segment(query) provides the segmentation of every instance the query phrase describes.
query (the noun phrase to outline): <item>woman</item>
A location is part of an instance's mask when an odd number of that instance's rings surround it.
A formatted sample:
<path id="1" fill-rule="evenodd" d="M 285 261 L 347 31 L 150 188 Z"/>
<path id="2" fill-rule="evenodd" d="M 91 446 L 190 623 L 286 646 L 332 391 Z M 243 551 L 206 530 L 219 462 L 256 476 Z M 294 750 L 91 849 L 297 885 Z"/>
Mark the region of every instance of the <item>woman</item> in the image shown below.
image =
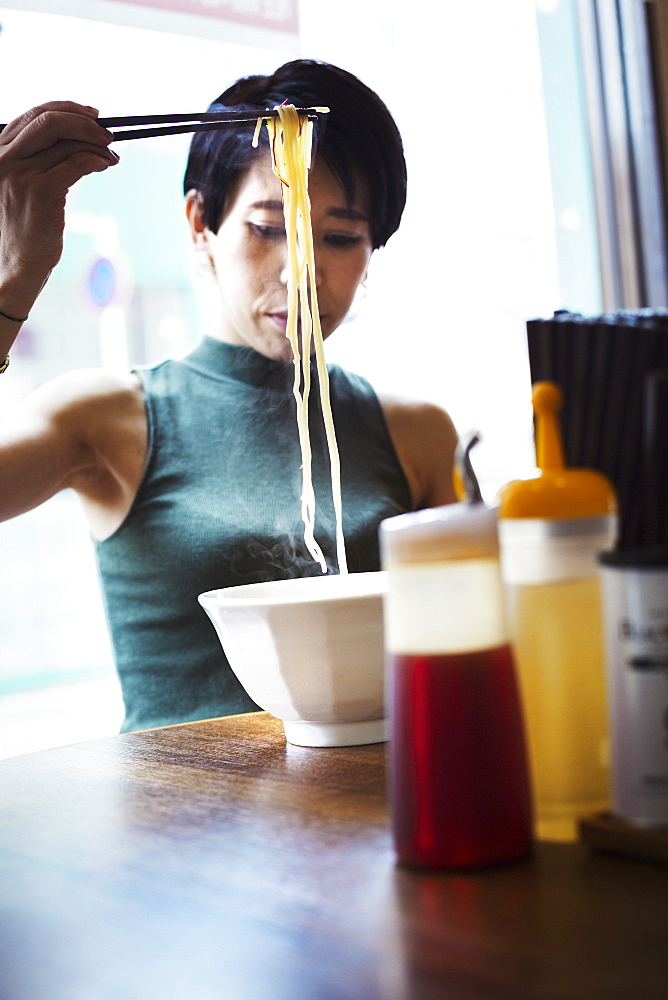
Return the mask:
<path id="1" fill-rule="evenodd" d="M 217 284 L 219 307 L 210 332 L 187 357 L 123 375 L 102 371 L 69 372 L 32 393 L 0 441 L 0 518 L 16 516 L 68 487 L 80 496 L 95 543 L 104 597 L 125 704 L 124 731 L 255 709 L 232 673 L 196 595 L 217 587 L 321 572 L 304 549 L 299 500 L 299 451 L 293 402 L 291 348 L 285 335 L 287 259 L 279 180 L 273 174 L 266 142 L 253 150 L 250 132 L 236 129 L 195 135 L 185 176 L 186 209 L 195 250 Z M 354 76 L 327 64 L 297 59 L 269 76 L 240 79 L 210 107 L 243 106 L 254 112 L 282 103 L 330 107 L 309 179 L 321 326 L 326 337 L 344 320 L 373 253 L 398 227 L 405 201 L 405 166 L 399 133 L 383 102 Z M 95 108 L 53 102 L 26 113 L 0 135 L 0 358 L 4 358 L 61 253 L 65 195 L 80 177 L 116 164 L 110 133 L 97 124 Z M 341 459 L 345 538 L 350 571 L 379 569 L 377 528 L 385 516 L 453 501 L 452 464 L 456 435 L 448 415 L 435 406 L 378 398 L 364 379 L 330 366 L 330 391 Z M 315 486 L 319 507 L 316 536 L 330 566 L 335 569 L 334 525 L 326 450 L 316 395 L 311 410 Z"/>

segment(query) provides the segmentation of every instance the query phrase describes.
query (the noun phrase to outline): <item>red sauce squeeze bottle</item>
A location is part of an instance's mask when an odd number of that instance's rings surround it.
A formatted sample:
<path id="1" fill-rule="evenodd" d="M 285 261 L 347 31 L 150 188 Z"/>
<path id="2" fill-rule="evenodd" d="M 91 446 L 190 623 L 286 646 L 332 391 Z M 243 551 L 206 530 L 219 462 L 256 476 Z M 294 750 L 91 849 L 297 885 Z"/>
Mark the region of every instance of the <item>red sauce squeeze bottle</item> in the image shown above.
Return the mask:
<path id="1" fill-rule="evenodd" d="M 469 500 L 391 518 L 381 524 L 380 534 L 383 569 L 387 571 L 388 585 L 384 608 L 390 727 L 390 784 L 392 827 L 396 852 L 401 862 L 436 869 L 471 869 L 527 857 L 532 847 L 532 810 L 524 729 L 514 662 L 506 630 L 499 559 L 496 510 L 483 502 L 469 464 Z"/>

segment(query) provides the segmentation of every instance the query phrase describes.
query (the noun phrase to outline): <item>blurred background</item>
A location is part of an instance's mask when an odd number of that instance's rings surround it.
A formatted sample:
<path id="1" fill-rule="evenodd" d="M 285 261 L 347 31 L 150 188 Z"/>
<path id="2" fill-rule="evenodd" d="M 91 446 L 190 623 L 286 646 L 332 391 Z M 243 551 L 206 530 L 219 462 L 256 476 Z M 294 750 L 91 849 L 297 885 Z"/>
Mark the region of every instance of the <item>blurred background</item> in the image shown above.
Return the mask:
<path id="1" fill-rule="evenodd" d="M 501 483 L 531 471 L 533 451 L 526 321 L 563 309 L 595 314 L 607 309 L 668 305 L 666 282 L 663 100 L 668 13 L 664 0 L 491 0 L 400 3 L 396 0 L 339 0 L 335 7 L 315 0 L 18 0 L 0 7 L 0 120 L 4 122 L 45 99 L 74 99 L 110 115 L 201 111 L 239 75 L 269 72 L 291 57 L 306 56 L 340 64 L 379 92 L 396 118 L 405 143 L 409 174 L 409 200 L 401 229 L 372 261 L 366 296 L 328 344 L 328 358 L 368 377 L 379 390 L 436 401 L 448 410 L 461 434 L 477 428 L 483 439 L 474 457 L 485 495 L 491 499 Z M 186 135 L 119 145 L 120 166 L 85 180 L 69 195 L 65 253 L 17 342 L 0 394 L 0 419 L 33 387 L 66 369 L 101 365 L 122 368 L 187 352 L 202 332 L 202 298 L 193 270 L 180 186 L 189 140 Z M 117 732 L 122 712 L 96 579 L 92 546 L 75 497 L 66 491 L 35 511 L 0 526 L 0 757 Z"/>

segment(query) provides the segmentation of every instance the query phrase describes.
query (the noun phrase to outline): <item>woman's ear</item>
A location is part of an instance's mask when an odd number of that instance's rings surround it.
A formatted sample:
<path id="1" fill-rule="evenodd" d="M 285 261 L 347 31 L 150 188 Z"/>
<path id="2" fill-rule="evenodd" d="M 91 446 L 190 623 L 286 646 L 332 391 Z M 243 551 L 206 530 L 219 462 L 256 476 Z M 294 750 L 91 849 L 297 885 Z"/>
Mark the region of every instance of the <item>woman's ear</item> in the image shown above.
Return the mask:
<path id="1" fill-rule="evenodd" d="M 186 212 L 195 251 L 195 271 L 198 275 L 215 276 L 216 272 L 209 239 L 211 234 L 203 219 L 203 201 L 200 191 L 192 190 L 186 194 Z"/>
<path id="2" fill-rule="evenodd" d="M 189 225 L 192 238 L 196 248 L 203 249 L 203 246 L 206 242 L 205 232 L 207 228 L 204 222 L 203 215 L 203 201 L 201 192 L 193 189 L 187 193 L 185 203 L 185 210 Z"/>

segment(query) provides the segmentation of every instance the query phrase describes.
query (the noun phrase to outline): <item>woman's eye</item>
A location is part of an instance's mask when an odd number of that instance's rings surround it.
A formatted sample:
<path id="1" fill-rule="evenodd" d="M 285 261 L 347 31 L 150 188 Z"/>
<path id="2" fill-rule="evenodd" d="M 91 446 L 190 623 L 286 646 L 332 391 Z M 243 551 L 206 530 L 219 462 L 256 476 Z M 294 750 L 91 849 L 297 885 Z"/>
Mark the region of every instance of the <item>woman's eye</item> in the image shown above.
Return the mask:
<path id="1" fill-rule="evenodd" d="M 250 223 L 250 227 L 254 234 L 263 239 L 268 240 L 276 240 L 285 239 L 285 235 L 286 235 L 284 227 L 267 225 L 255 223 Z"/>
<path id="2" fill-rule="evenodd" d="M 361 235 L 355 234 L 339 234 L 333 233 L 325 236 L 325 242 L 334 247 L 339 248 L 346 248 L 355 246 L 359 244 L 363 238 Z"/>

